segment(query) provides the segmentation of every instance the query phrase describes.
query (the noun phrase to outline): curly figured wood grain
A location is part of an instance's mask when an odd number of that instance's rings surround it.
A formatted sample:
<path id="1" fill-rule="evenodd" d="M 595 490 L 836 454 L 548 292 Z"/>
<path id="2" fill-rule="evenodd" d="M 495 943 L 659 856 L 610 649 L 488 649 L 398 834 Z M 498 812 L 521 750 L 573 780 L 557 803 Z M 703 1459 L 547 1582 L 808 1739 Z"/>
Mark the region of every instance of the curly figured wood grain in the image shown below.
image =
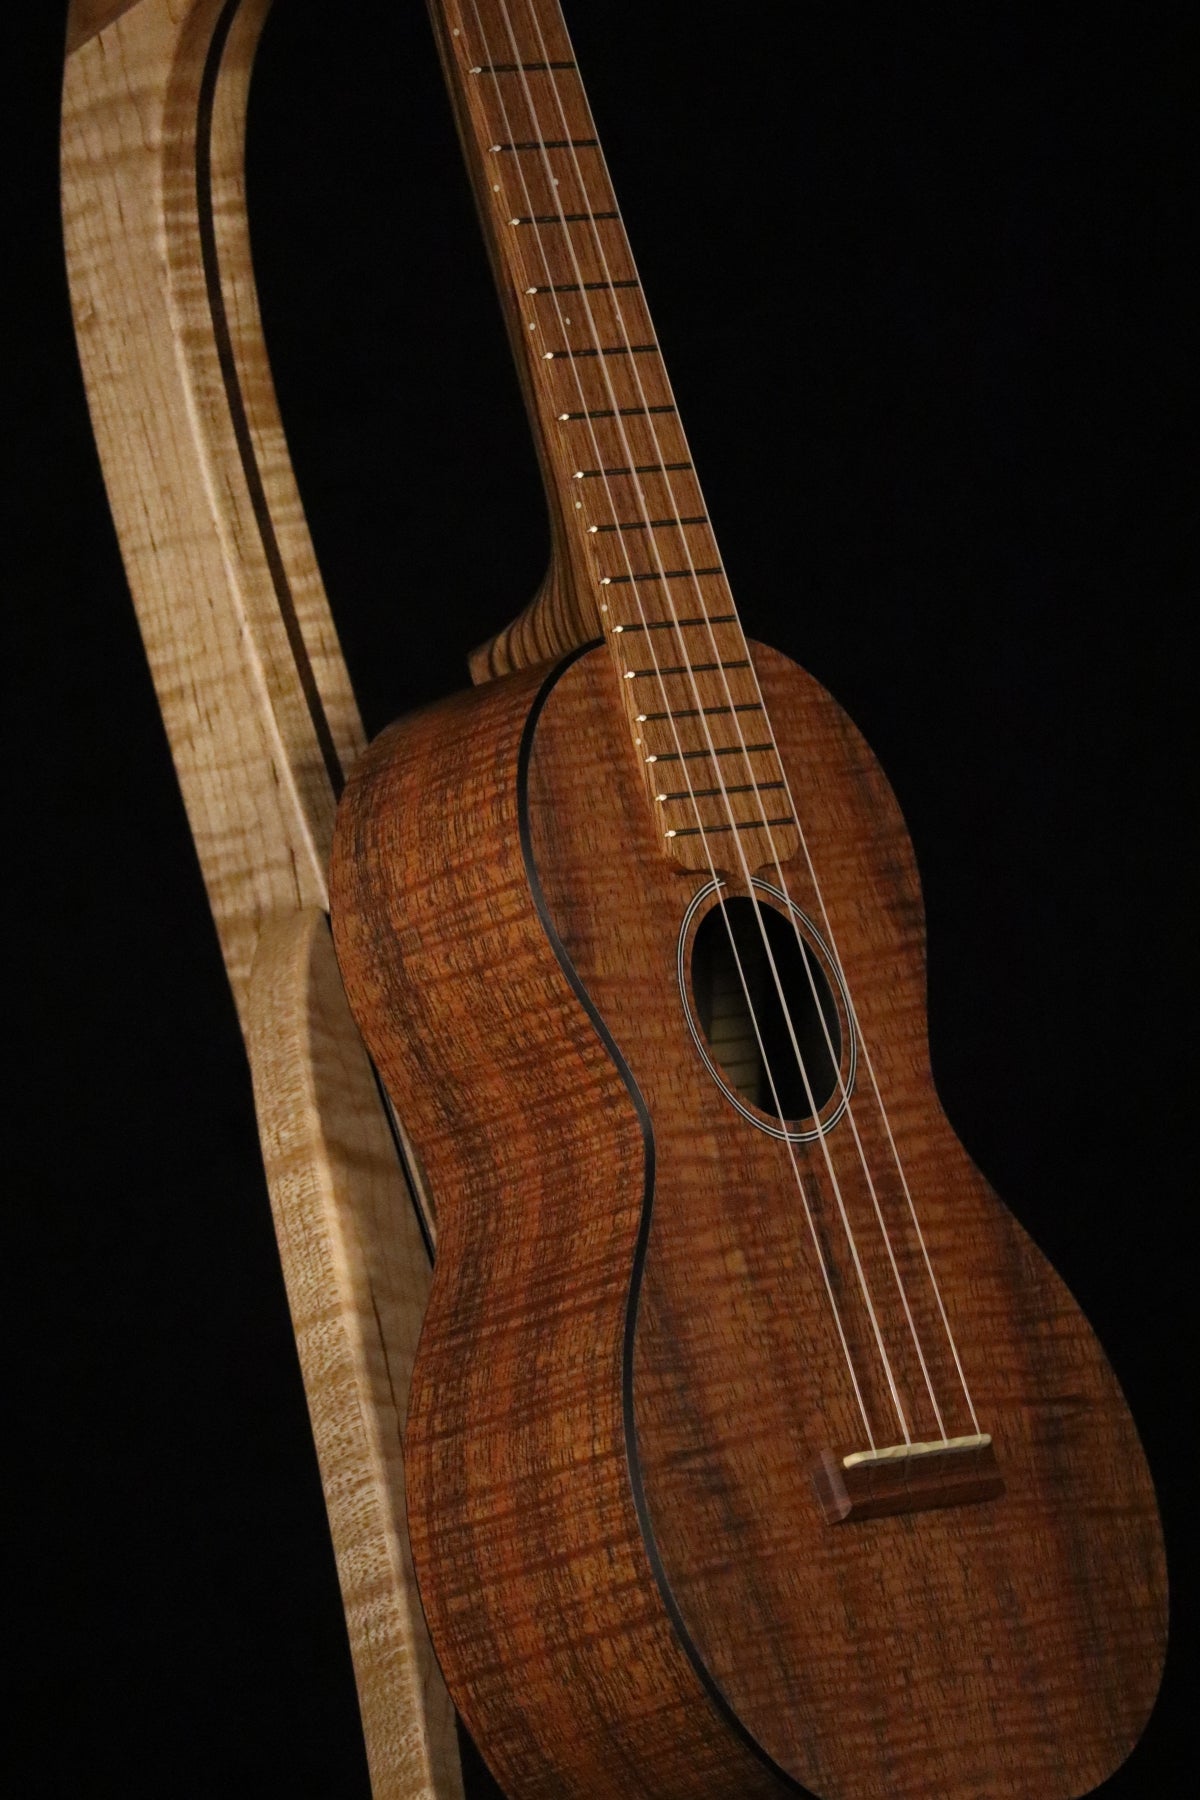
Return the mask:
<path id="1" fill-rule="evenodd" d="M 72 0 L 68 19 L 66 49 L 69 56 L 115 21 L 121 14 L 131 9 L 143 0 Z"/>
<path id="2" fill-rule="evenodd" d="M 548 660 L 602 632 L 612 651 L 613 679 L 639 758 L 661 852 L 691 869 L 705 867 L 704 832 L 725 867 L 758 866 L 796 849 L 794 822 L 719 550 L 557 0 L 526 0 L 517 8 L 491 0 L 433 0 L 431 9 L 465 155 L 490 249 L 546 486 L 554 546 L 551 572 L 537 597 L 512 625 L 470 658 L 474 680 Z"/>
<path id="3" fill-rule="evenodd" d="M 520 737 L 540 677 L 523 672 L 419 714 L 377 741 L 350 787 L 341 813 L 331 872 L 336 946 L 351 1002 L 391 1092 L 412 1100 L 409 1123 L 432 1181 L 447 1200 L 406 1441 L 410 1526 L 427 1618 L 460 1711 L 506 1789 L 521 1800 L 613 1800 L 652 1794 L 766 1800 L 779 1786 L 738 1743 L 730 1744 L 658 1601 L 627 1481 L 620 1379 L 626 1299 L 646 1175 L 640 1126 L 627 1094 L 554 959 L 531 901 L 518 841 L 516 769 Z M 389 1028 L 400 1006 L 406 1017 L 407 1053 Z M 531 1026 L 551 1054 L 529 1058 Z"/>
<path id="4" fill-rule="evenodd" d="M 683 915 L 698 882 L 657 857 L 602 652 L 574 661 L 544 698 L 525 773 L 528 868 L 521 854 L 520 741 L 537 682 L 517 676 L 398 725 L 373 749 L 342 805 L 332 876 L 337 947 L 353 1007 L 443 1196 L 440 1260 L 415 1373 L 407 1452 L 414 1559 L 446 1679 L 502 1779 L 520 1796 L 684 1798 L 783 1792 L 795 1781 L 822 1796 L 1065 1800 L 1099 1782 L 1132 1747 L 1155 1697 L 1165 1634 L 1165 1578 L 1154 1498 L 1134 1428 L 1104 1357 L 1065 1288 L 969 1162 L 940 1113 L 924 1043 L 923 913 L 910 849 L 892 795 L 860 737 L 825 693 L 779 656 L 755 651 L 837 939 L 985 1431 L 993 1433 L 1005 1494 L 980 1504 L 829 1526 L 808 1475 L 821 1450 L 867 1447 L 785 1151 L 728 1105 L 691 1045 L 673 967 Z M 876 1115 L 859 1084 L 855 1113 L 948 1430 L 973 1430 Z M 846 1123 L 829 1140 L 914 1438 L 939 1435 Z M 845 1252 L 820 1148 L 797 1147 L 878 1442 L 888 1442 L 890 1395 Z M 803 864 L 791 866 L 788 886 L 810 916 L 823 917 Z M 638 1267 L 648 1144 L 654 1156 L 651 1234 Z"/>
<path id="5" fill-rule="evenodd" d="M 254 1074 L 278 1234 L 342 1585 L 376 1800 L 453 1800 L 462 1791 L 452 1721 L 408 1575 L 399 1430 L 427 1266 L 375 1085 L 341 998 L 321 916 L 337 785 L 363 744 L 360 725 L 289 465 L 259 323 L 245 219 L 242 149 L 246 94 L 266 0 L 76 0 L 71 10 L 63 106 L 63 212 L 77 340 L 114 522 Z"/>
<path id="6" fill-rule="evenodd" d="M 246 93 L 267 0 L 222 6 L 221 0 L 142 0 L 112 17 L 92 7 L 74 9 L 63 99 L 63 215 L 77 342 L 109 498 L 127 574 L 235 997 L 241 1008 L 260 923 L 282 909 L 325 902 L 325 873 L 337 782 L 362 748 L 362 733 L 289 464 L 258 317 L 245 215 L 242 156 Z"/>
<path id="7" fill-rule="evenodd" d="M 478 684 L 521 669 L 535 667 L 560 657 L 595 636 L 595 623 L 588 608 L 579 604 L 578 591 L 565 569 L 564 561 L 556 548 L 552 566 L 533 599 L 507 628 L 472 651 L 467 661 L 472 680 Z"/>
<path id="8" fill-rule="evenodd" d="M 346 1002 L 324 914 L 312 908 L 272 922 L 261 935 L 249 985 L 250 1049 L 257 1115 L 275 1226 L 329 1516 L 358 1687 L 374 1800 L 454 1800 L 461 1792 L 453 1712 L 423 1627 L 407 1541 L 401 1444 L 411 1368 L 429 1283 L 428 1263 L 409 1194 L 381 1108 L 371 1068 Z"/>

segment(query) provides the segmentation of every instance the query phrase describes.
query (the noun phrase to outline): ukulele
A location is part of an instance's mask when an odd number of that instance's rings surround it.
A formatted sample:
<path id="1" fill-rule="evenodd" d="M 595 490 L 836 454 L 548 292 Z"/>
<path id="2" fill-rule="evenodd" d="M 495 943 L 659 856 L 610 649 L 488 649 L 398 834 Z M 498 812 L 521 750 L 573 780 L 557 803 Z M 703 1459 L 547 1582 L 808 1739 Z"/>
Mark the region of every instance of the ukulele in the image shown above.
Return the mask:
<path id="1" fill-rule="evenodd" d="M 513 1800 L 757 1800 L 778 1795 L 1064 1797 L 1089 1792 L 1130 1752 L 1155 1700 L 1166 1636 L 1166 1577 L 1154 1495 L 1134 1426 L 1104 1353 L 1064 1285 L 967 1158 L 938 1105 L 926 1049 L 922 906 L 913 855 L 895 799 L 864 741 L 832 698 L 794 663 L 744 637 L 560 10 L 553 0 L 435 0 L 434 24 L 541 458 L 552 524 L 552 568 L 527 611 L 470 659 L 475 687 L 396 723 L 366 752 L 339 806 L 330 882 L 335 943 L 350 1003 L 440 1208 L 437 1263 L 411 1390 L 406 1441 L 408 1523 L 423 1603 L 447 1685 L 475 1740 Z"/>

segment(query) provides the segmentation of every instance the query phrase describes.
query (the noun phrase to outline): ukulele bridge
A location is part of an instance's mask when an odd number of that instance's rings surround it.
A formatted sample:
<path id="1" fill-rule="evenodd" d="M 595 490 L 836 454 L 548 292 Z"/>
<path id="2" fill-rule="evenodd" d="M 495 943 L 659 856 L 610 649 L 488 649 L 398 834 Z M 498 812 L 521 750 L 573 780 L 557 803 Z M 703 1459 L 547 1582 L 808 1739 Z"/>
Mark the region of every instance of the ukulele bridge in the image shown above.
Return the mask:
<path id="1" fill-rule="evenodd" d="M 990 1435 L 980 1435 L 896 1445 L 870 1451 L 853 1452 L 839 1458 L 829 1451 L 824 1451 L 812 1469 L 812 1480 L 826 1521 L 831 1524 L 981 1502 L 999 1497 L 1005 1491 Z"/>

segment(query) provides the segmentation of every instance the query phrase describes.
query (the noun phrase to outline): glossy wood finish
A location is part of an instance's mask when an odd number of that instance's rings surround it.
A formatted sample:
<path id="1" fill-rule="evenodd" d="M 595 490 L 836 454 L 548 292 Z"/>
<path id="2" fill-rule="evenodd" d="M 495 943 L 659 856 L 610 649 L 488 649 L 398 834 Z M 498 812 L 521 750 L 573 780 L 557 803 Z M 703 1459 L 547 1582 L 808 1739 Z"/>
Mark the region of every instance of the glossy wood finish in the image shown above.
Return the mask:
<path id="1" fill-rule="evenodd" d="M 74 14 L 63 102 L 63 214 L 76 336 L 114 522 L 231 982 L 241 1008 L 261 924 L 280 910 L 326 903 L 325 873 L 337 788 L 365 742 L 283 440 L 258 314 L 244 204 L 243 161 L 245 111 L 254 55 L 268 5 L 140 0 L 88 36 L 82 27 L 105 21 L 95 5 Z"/>
<path id="2" fill-rule="evenodd" d="M 533 726 L 538 676 L 516 675 L 395 726 L 369 753 L 340 811 L 332 875 L 337 950 L 354 1010 L 442 1197 L 442 1244 L 414 1381 L 408 1437 L 410 1524 L 422 1596 L 452 1693 L 515 1800 L 767 1795 L 801 1784 L 822 1796 L 1064 1796 L 1088 1792 L 1135 1742 L 1157 1689 L 1165 1631 L 1165 1581 L 1154 1498 L 1135 1432 L 1107 1362 L 1065 1288 L 966 1158 L 937 1105 L 925 1049 L 922 909 L 911 852 L 890 791 L 859 735 L 820 687 L 777 655 L 755 652 L 839 951 L 983 1429 L 993 1435 L 1006 1490 L 997 1501 L 830 1527 L 808 1476 L 821 1451 L 865 1449 L 861 1420 L 784 1147 L 727 1103 L 694 1050 L 673 971 L 683 917 L 699 881 L 660 858 L 603 652 L 577 659 L 549 688 Z M 864 1073 L 853 1110 L 949 1434 L 974 1430 Z M 846 1119 L 827 1138 L 913 1437 L 937 1436 L 932 1408 Z M 844 1247 L 823 1150 L 796 1146 L 877 1441 L 895 1438 L 891 1397 Z M 800 860 L 788 885 L 810 916 L 825 918 Z"/>
<path id="3" fill-rule="evenodd" d="M 825 1449 L 812 1467 L 812 1484 L 828 1524 L 856 1523 L 867 1519 L 995 1500 L 1003 1496 L 1004 1486 L 991 1441 L 943 1445 L 937 1439 L 914 1456 L 905 1455 L 906 1446 L 894 1447 L 896 1454 L 878 1461 L 869 1454 L 840 1457 Z"/>
<path id="4" fill-rule="evenodd" d="M 327 855 L 341 773 L 361 751 L 364 738 L 287 456 L 258 315 L 243 195 L 244 108 L 266 0 L 76 0 L 70 11 L 63 99 L 63 216 L 76 336 L 113 519 L 248 1052 L 275 1225 L 337 1560 L 375 1800 L 457 1800 L 462 1791 L 454 1718 L 424 1629 L 408 1563 L 399 1432 L 429 1266 L 379 1095 L 340 990 L 324 920 Z"/>
<path id="5" fill-rule="evenodd" d="M 324 913 L 313 908 L 277 919 L 261 935 L 251 975 L 249 1053 L 271 1207 L 329 1515 L 375 1800 L 462 1800 L 454 1716 L 424 1626 L 407 1542 L 402 1444 L 410 1370 L 431 1277 L 426 1250 L 370 1067 L 346 1003 Z"/>
<path id="6" fill-rule="evenodd" d="M 554 545 L 553 571 L 532 606 L 471 662 L 475 679 L 543 661 L 603 633 L 610 645 L 616 688 L 641 765 L 661 849 L 689 869 L 709 866 L 702 829 L 727 866 L 758 865 L 795 852 L 794 821 L 713 530 L 558 0 L 433 0 L 431 11 L 545 476 Z M 736 831 L 741 846 L 721 841 Z"/>

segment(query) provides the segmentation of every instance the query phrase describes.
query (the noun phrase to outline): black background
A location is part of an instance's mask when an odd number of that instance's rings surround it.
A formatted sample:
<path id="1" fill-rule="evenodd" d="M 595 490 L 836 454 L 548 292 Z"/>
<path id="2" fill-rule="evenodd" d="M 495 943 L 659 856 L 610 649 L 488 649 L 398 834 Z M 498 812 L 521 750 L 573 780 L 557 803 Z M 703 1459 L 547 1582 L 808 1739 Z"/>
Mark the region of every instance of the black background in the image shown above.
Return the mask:
<path id="1" fill-rule="evenodd" d="M 1193 401 L 1183 370 L 1183 73 L 1193 53 L 1185 7 L 724 8 L 722 21 L 684 0 L 576 0 L 568 16 L 747 628 L 802 660 L 852 712 L 892 776 L 926 883 L 933 1061 L 946 1109 L 969 1149 L 1071 1284 L 1109 1351 L 1143 1432 L 1165 1510 L 1175 1587 L 1173 1652 L 1163 1699 L 1141 1747 L 1103 1793 L 1168 1798 L 1196 1790 L 1187 1705 L 1196 1596 L 1186 1583 L 1196 1391 L 1183 1328 L 1195 1303 L 1189 1052 L 1193 827 L 1183 785 L 1193 678 L 1181 570 L 1193 494 L 1184 443 Z M 8 1608 L 19 1680 L 5 1791 L 15 1795 L 366 1796 L 366 1778 L 331 1554 L 270 1225 L 239 1038 L 106 509 L 70 333 L 54 191 L 62 17 L 54 4 L 27 21 L 10 102 L 20 149 L 9 161 L 6 288 L 21 310 L 7 357 L 9 934 L 11 1318 L 9 1463 L 22 1508 Z M 298 474 L 351 673 L 370 729 L 463 681 L 464 654 L 526 601 L 547 554 L 536 469 L 419 0 L 280 0 L 264 40 L 251 115 L 250 206 L 268 339 Z"/>

